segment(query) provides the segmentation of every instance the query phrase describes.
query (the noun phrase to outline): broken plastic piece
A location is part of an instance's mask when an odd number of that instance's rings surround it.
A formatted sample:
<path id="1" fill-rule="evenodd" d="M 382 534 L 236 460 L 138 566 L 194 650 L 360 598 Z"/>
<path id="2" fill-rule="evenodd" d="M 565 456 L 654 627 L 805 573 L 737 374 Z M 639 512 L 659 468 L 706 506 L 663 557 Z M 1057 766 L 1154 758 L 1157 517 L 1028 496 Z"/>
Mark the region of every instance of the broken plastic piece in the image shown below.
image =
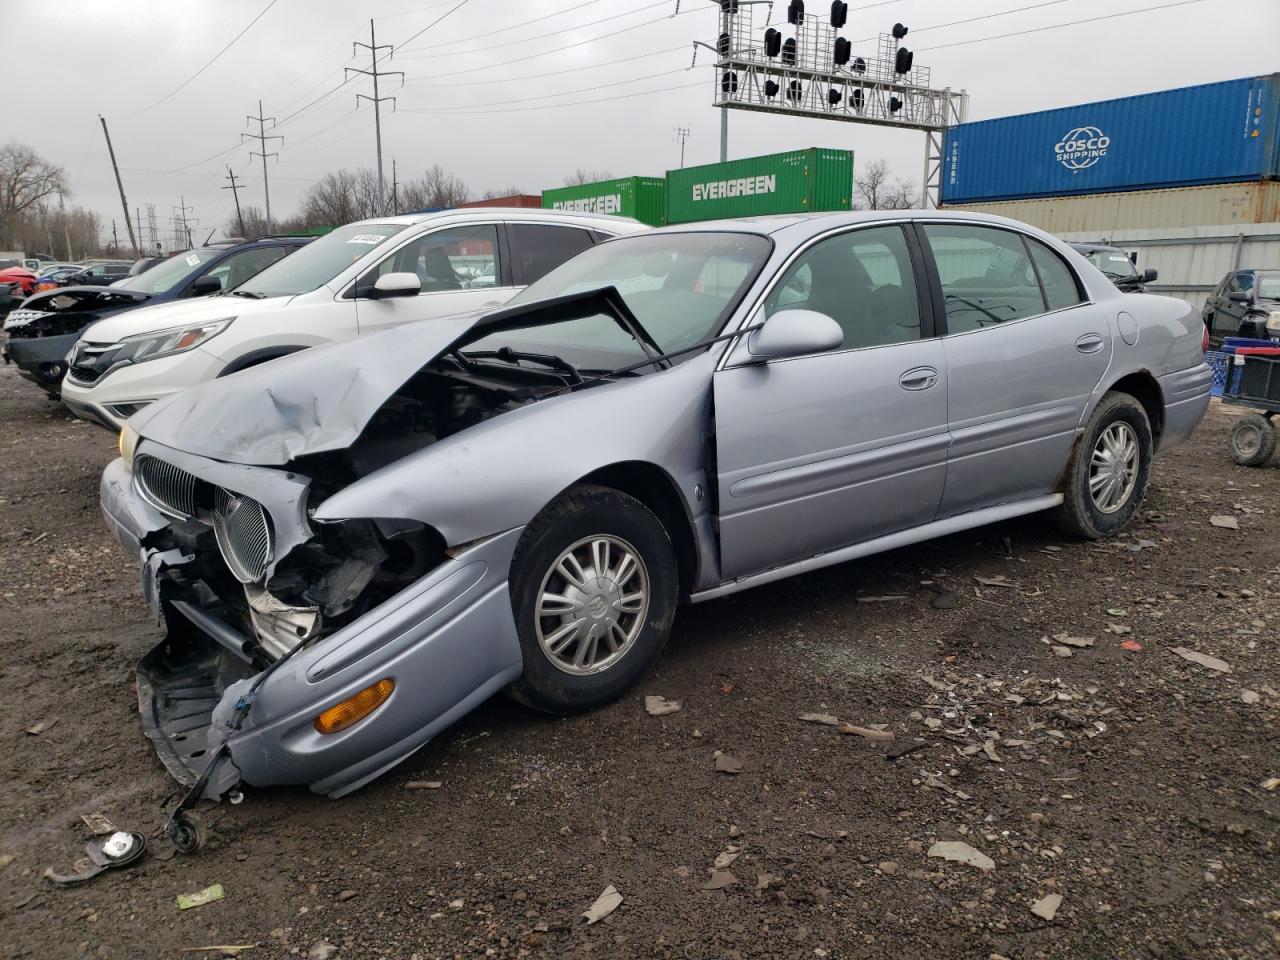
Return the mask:
<path id="1" fill-rule="evenodd" d="M 82 860 L 73 865 L 72 872 L 65 874 L 55 873 L 52 867 L 46 868 L 43 877 L 60 886 L 70 886 L 82 884 L 108 870 L 130 866 L 141 858 L 146 848 L 146 838 L 138 832 L 117 831 L 105 839 L 92 841 L 84 846 L 89 860 Z"/>

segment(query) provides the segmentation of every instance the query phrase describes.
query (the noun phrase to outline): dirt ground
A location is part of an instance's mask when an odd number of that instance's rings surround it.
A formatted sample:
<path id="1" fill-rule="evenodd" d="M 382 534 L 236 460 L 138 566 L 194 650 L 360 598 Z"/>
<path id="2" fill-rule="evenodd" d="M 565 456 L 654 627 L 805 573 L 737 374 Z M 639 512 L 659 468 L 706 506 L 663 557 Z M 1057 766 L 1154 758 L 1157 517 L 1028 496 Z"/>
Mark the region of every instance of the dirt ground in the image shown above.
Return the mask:
<path id="1" fill-rule="evenodd" d="M 133 664 L 159 638 L 138 596 L 135 564 L 108 536 L 97 507 L 97 479 L 115 444 L 103 430 L 75 422 L 7 368 L 0 370 L 0 743 L 0 956 L 7 958 L 178 958 L 222 955 L 188 948 L 254 944 L 246 959 L 390 957 L 951 958 L 1275 958 L 1280 950 L 1280 790 L 1266 781 L 1280 774 L 1280 650 L 1278 469 L 1237 468 L 1225 453 L 1231 410 L 1215 406 L 1195 439 L 1158 460 L 1140 521 L 1128 535 L 1097 545 L 1066 541 L 1043 516 L 996 526 L 843 566 L 682 611 L 666 654 L 640 687 L 607 710 L 552 720 L 497 697 L 379 781 L 339 802 L 295 790 L 250 791 L 241 805 L 205 806 L 211 840 L 196 856 L 176 856 L 159 831 L 175 789 L 138 728 Z M 146 861 L 74 889 L 55 889 L 40 876 L 47 865 L 67 869 L 92 835 L 80 816 L 95 813 L 152 837 Z M 935 842 L 961 842 L 990 859 L 979 866 L 928 856 Z M 611 885 L 624 899 L 609 917 L 589 926 L 581 914 Z M 798 717 L 812 712 L 892 734 L 875 740 Z M 174 899 L 220 882 L 226 899 L 183 911 Z M 682 710 L 659 718 L 645 713 L 646 694 L 681 701 Z M 1183 659 L 1178 648 L 1222 659 L 1226 673 Z M 1062 900 L 1051 920 L 1031 908 L 1055 893 Z M 738 774 L 715 771 L 717 750 L 742 764 Z M 1211 516 L 1232 517 L 1238 528 L 1211 525 Z M 410 789 L 410 781 L 440 781 L 438 789 Z"/>

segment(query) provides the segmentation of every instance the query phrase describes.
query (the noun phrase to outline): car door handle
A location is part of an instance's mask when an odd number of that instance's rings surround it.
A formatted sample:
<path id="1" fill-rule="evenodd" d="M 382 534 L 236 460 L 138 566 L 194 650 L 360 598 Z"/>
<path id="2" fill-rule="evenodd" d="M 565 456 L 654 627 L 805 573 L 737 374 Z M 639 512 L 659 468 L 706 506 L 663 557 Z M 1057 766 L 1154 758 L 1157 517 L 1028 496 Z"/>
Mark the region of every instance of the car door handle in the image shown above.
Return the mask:
<path id="1" fill-rule="evenodd" d="M 1091 333 L 1081 336 L 1076 342 L 1076 349 L 1080 352 L 1086 354 L 1092 354 L 1101 350 L 1104 345 L 1104 340 L 1100 335 Z"/>
<path id="2" fill-rule="evenodd" d="M 920 367 L 909 370 L 902 374 L 899 381 L 900 385 L 904 390 L 919 391 L 931 388 L 938 382 L 938 371 L 931 367 Z"/>

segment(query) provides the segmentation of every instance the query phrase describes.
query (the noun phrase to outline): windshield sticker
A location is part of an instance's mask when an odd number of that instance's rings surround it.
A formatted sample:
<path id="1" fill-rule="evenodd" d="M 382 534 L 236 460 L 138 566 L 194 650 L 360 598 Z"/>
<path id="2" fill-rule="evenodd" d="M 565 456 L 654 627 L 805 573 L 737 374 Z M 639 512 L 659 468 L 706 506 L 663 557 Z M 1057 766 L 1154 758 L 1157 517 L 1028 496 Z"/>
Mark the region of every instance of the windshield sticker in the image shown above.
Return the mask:
<path id="1" fill-rule="evenodd" d="M 1108 258 L 1110 261 L 1117 262 L 1128 262 L 1128 258 L 1124 256 L 1113 255 L 1109 255 Z"/>
<path id="2" fill-rule="evenodd" d="M 200 265 L 200 259 L 198 255 L 193 254 L 187 256 L 185 259 L 186 264 L 193 267 Z"/>
<path id="3" fill-rule="evenodd" d="M 350 244 L 358 244 L 375 245 L 383 241 L 385 238 L 379 235 L 358 235 L 351 238 L 346 242 Z"/>

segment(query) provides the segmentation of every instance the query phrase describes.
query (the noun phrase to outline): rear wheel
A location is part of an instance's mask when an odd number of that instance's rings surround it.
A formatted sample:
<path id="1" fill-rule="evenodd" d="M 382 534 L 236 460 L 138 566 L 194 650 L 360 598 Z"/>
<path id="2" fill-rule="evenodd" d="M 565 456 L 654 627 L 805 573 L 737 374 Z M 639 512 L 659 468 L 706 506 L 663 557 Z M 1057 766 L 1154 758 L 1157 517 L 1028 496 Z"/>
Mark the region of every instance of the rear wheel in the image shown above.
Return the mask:
<path id="1" fill-rule="evenodd" d="M 1114 393 L 1105 396 L 1095 410 L 1081 438 L 1067 473 L 1063 503 L 1058 509 L 1058 523 L 1067 532 L 1086 539 L 1096 539 L 1120 532 L 1131 522 L 1146 491 L 1153 448 L 1151 428 L 1146 413 L 1138 401 L 1128 394 Z"/>
<path id="2" fill-rule="evenodd" d="M 1228 440 L 1229 450 L 1236 463 L 1245 466 L 1261 466 L 1267 463 L 1275 451 L 1276 443 L 1276 435 L 1274 425 L 1265 417 L 1256 413 L 1246 413 L 1240 417 L 1231 429 Z"/>
<path id="3" fill-rule="evenodd" d="M 508 692 L 526 704 L 549 712 L 566 713 L 597 707 L 616 698 L 632 685 L 658 656 L 670 631 L 678 591 L 674 550 L 665 529 L 651 511 L 633 497 L 613 489 L 586 485 L 574 488 L 542 511 L 526 528 L 512 562 L 511 595 L 525 672 Z"/>

